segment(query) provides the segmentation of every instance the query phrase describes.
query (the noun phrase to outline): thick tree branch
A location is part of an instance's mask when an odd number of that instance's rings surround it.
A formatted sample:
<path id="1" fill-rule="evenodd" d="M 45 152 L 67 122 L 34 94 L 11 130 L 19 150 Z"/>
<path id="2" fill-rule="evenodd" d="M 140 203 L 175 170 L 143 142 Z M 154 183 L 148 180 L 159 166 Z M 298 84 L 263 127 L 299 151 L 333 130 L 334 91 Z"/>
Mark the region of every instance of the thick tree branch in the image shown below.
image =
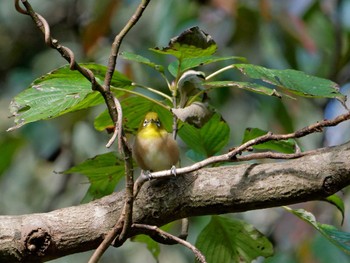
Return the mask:
<path id="1" fill-rule="evenodd" d="M 251 147 L 266 142 L 275 140 L 276 141 L 285 140 L 293 138 L 299 138 L 313 133 L 320 132 L 326 127 L 336 126 L 340 123 L 350 119 L 350 111 L 349 111 L 332 119 L 328 120 L 326 119 L 315 123 L 288 134 L 273 134 L 271 131 L 266 134 L 250 140 L 232 149 L 227 153 L 221 155 L 213 156 L 193 164 L 193 165 L 177 169 L 176 170 L 177 175 L 184 174 L 196 171 L 211 164 L 227 162 L 233 162 L 264 158 L 279 159 L 291 159 L 301 157 L 308 153 L 300 152 L 300 149 L 296 149 L 296 152 L 292 154 L 284 154 L 268 152 L 260 154 L 256 153 L 244 157 L 239 156 L 242 152 L 246 151 Z M 147 180 L 171 177 L 173 174 L 172 170 L 167 170 L 163 171 L 159 171 L 146 176 L 140 176 L 135 183 L 134 188 L 134 194 L 137 195 L 142 186 Z"/>
<path id="2" fill-rule="evenodd" d="M 298 159 L 275 163 L 253 164 L 246 164 L 203 169 L 181 176 L 172 177 L 167 180 L 146 182 L 135 201 L 133 217 L 134 223 L 160 226 L 169 222 L 182 218 L 202 215 L 238 212 L 279 206 L 313 200 L 320 200 L 342 189 L 350 184 L 350 142 L 341 146 L 320 149 Z M 14 216 L 0 216 L 0 262 L 39 262 L 74 253 L 95 249 L 103 239 L 105 234 L 115 225 L 115 218 L 119 217 L 123 210 L 125 193 L 119 192 L 87 204 L 56 210 L 48 213 Z M 127 236 L 135 235 L 139 233 L 136 229 L 132 229 Z"/>

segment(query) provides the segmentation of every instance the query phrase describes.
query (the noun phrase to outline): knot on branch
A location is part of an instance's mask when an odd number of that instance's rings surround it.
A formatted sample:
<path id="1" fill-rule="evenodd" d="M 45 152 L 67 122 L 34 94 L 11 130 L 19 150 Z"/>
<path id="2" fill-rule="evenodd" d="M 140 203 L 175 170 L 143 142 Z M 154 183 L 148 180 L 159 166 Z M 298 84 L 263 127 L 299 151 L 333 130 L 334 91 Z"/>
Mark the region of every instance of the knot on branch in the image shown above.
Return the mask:
<path id="1" fill-rule="evenodd" d="M 51 236 L 48 232 L 41 228 L 38 228 L 33 230 L 29 233 L 25 239 L 24 244 L 26 248 L 29 252 L 30 254 L 34 254 L 38 256 L 43 256 L 48 248 L 51 242 Z"/>
<path id="2" fill-rule="evenodd" d="M 323 188 L 327 194 L 332 194 L 336 191 L 337 191 L 336 185 L 333 178 L 331 176 L 327 176 L 327 178 L 326 176 L 323 182 Z"/>

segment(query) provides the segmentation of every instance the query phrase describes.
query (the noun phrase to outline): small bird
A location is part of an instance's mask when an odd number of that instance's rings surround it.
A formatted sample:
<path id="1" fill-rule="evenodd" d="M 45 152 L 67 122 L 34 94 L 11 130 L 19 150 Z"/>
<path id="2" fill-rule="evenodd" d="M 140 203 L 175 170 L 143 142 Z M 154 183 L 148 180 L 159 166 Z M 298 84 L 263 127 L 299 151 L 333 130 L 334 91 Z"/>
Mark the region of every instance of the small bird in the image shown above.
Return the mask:
<path id="1" fill-rule="evenodd" d="M 179 150 L 177 142 L 172 137 L 172 135 L 167 132 L 162 125 L 156 112 L 148 112 L 139 127 L 133 147 L 133 155 L 135 160 L 142 170 L 152 172 L 170 169 L 174 169 L 179 160 Z"/>

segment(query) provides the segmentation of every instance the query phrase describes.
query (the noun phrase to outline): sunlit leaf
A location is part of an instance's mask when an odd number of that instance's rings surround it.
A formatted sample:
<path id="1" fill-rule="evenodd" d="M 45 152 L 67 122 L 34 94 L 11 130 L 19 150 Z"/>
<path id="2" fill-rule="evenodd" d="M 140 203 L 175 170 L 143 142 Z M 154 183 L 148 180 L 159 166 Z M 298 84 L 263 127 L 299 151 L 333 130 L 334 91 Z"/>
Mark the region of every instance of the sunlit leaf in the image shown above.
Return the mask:
<path id="1" fill-rule="evenodd" d="M 187 145 L 189 147 L 195 151 L 208 157 L 214 155 L 222 149 L 228 142 L 230 133 L 230 129 L 226 122 L 222 119 L 220 115 L 216 113 L 211 118 L 202 128 L 196 128 L 193 126 L 185 123 L 180 129 L 178 134 L 181 138 Z"/>
<path id="2" fill-rule="evenodd" d="M 345 102 L 346 98 L 344 95 L 339 92 L 339 88 L 337 84 L 329 80 L 313 76 L 308 75 L 303 72 L 295 70 L 290 69 L 282 70 L 268 69 L 260 66 L 248 64 L 237 64 L 233 66 L 244 74 L 251 78 L 261 80 L 267 83 L 275 85 L 280 88 L 287 90 L 290 92 L 300 96 L 310 97 L 329 98 L 335 98 L 339 100 L 343 103 Z"/>
<path id="3" fill-rule="evenodd" d="M 116 153 L 111 152 L 99 155 L 98 155 L 79 164 L 75 166 L 64 172 L 65 174 L 76 173 L 82 174 L 86 176 L 89 180 L 90 186 L 87 193 L 82 202 L 88 202 L 95 199 L 111 194 L 114 190 L 117 184 L 124 175 L 124 162 L 116 157 Z"/>
<path id="4" fill-rule="evenodd" d="M 343 225 L 345 214 L 345 208 L 343 200 L 338 196 L 339 195 L 334 194 L 324 199 L 329 203 L 335 205 L 341 213 L 342 217 L 341 225 L 342 223 Z"/>
<path id="5" fill-rule="evenodd" d="M 91 90 L 91 83 L 77 71 L 70 70 L 68 66 L 64 66 L 49 73 L 37 79 L 31 84 L 29 88 L 17 95 L 11 103 L 10 109 L 15 118 L 15 126 L 10 129 L 18 128 L 25 124 L 40 120 L 55 118 L 64 114 L 94 106 L 103 103 L 103 99 L 99 92 Z M 131 82 L 122 73 L 115 72 L 110 84 L 122 88 L 131 88 Z M 83 64 L 81 65 L 89 69 L 94 73 L 97 80 L 99 81 L 103 80 L 107 67 L 95 64 Z"/>
<path id="6" fill-rule="evenodd" d="M 285 209 L 311 225 L 317 230 L 326 238 L 344 252 L 348 254 L 350 254 L 350 233 L 340 231 L 335 227 L 330 225 L 324 224 L 317 222 L 315 216 L 311 213 L 302 209 L 293 210 L 290 207 L 284 206 Z"/>
<path id="7" fill-rule="evenodd" d="M 253 148 L 263 150 L 271 150 L 284 153 L 294 153 L 295 151 L 295 141 L 292 139 L 288 139 L 290 140 L 286 140 L 274 141 L 274 140 L 259 144 L 253 146 Z M 267 134 L 267 131 L 262 130 L 258 128 L 246 128 L 242 142 L 242 144 L 248 141 L 264 135 Z"/>
<path id="8" fill-rule="evenodd" d="M 217 46 L 215 42 L 210 35 L 207 34 L 197 27 L 193 27 L 186 30 L 178 36 L 171 39 L 167 47 L 150 49 L 158 53 L 172 55 L 176 57 L 181 60 L 181 59 L 212 55 L 217 50 Z"/>
<path id="9" fill-rule="evenodd" d="M 150 61 L 149 59 L 137 54 L 132 53 L 124 51 L 120 53 L 120 54 L 124 59 L 137 62 L 143 64 L 147 65 L 151 67 L 160 72 L 164 72 L 164 67 L 161 65 L 156 64 Z"/>
<path id="10" fill-rule="evenodd" d="M 212 218 L 208 225 L 205 227 L 199 235 L 196 242 L 196 246 L 204 255 L 208 263 L 239 262 L 251 262 L 259 256 L 268 257 L 273 256 L 273 247 L 270 241 L 261 233 L 251 225 L 248 224 L 243 221 L 219 216 L 212 216 Z"/>

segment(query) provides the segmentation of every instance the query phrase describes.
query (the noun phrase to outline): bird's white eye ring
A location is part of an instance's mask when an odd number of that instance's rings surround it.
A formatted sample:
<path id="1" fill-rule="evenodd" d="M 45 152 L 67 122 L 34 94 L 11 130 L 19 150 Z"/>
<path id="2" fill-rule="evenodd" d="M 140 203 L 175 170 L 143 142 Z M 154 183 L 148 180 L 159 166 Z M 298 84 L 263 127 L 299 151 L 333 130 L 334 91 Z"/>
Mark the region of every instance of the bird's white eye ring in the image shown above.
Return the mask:
<path id="1" fill-rule="evenodd" d="M 156 123 L 157 127 L 160 127 L 161 125 L 159 120 L 156 120 Z"/>
<path id="2" fill-rule="evenodd" d="M 143 127 L 147 126 L 147 125 L 149 121 L 148 120 L 144 120 L 143 125 Z"/>

